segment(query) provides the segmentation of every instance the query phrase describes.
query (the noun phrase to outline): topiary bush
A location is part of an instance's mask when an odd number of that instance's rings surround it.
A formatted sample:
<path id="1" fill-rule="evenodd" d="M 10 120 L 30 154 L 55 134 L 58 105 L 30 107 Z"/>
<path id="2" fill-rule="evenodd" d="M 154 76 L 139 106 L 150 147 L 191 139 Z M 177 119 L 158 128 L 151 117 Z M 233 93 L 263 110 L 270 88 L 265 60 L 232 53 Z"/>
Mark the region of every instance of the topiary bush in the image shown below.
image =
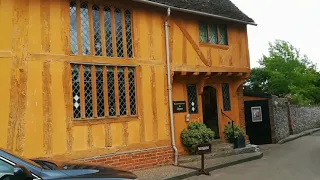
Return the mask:
<path id="1" fill-rule="evenodd" d="M 241 136 L 245 136 L 246 135 L 244 130 L 239 126 L 238 125 L 234 125 L 234 137 L 233 135 L 233 131 L 232 126 L 231 124 L 227 124 L 225 127 L 224 132 L 225 138 L 228 142 L 233 143 L 234 143 L 236 138 Z"/>
<path id="2" fill-rule="evenodd" d="M 207 128 L 205 124 L 197 122 L 193 122 L 188 125 L 187 129 L 184 129 L 181 134 L 181 136 L 182 142 L 186 150 L 191 154 L 195 154 L 196 152 L 196 146 L 203 143 L 207 143 L 213 140 L 215 132 L 208 128 Z"/>

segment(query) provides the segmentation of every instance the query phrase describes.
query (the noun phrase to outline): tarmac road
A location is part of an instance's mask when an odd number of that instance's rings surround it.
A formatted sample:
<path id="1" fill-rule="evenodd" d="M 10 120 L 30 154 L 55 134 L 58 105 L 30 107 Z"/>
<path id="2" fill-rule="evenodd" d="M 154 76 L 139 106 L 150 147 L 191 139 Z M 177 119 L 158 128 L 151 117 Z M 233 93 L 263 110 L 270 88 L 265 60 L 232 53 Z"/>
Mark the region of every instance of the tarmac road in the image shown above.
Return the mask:
<path id="1" fill-rule="evenodd" d="M 280 145 L 273 146 L 272 150 L 264 151 L 264 147 L 262 145 L 262 152 L 264 152 L 264 157 L 261 159 L 237 165 L 214 171 L 211 172 L 211 176 L 197 176 L 189 178 L 189 180 L 234 180 L 232 179 L 241 180 L 320 180 L 320 131 L 310 136 L 306 136 L 296 140 Z"/>

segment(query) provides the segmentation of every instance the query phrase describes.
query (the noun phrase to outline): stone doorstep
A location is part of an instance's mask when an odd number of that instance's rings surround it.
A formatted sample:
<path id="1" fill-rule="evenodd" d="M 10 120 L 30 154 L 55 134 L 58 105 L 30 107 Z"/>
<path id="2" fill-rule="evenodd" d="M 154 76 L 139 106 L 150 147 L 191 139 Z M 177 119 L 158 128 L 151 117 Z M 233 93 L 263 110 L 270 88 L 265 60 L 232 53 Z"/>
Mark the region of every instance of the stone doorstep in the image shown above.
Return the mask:
<path id="1" fill-rule="evenodd" d="M 228 146 L 224 148 L 220 146 L 221 150 L 217 150 L 212 152 L 213 153 L 207 154 L 205 155 L 205 159 L 211 159 L 224 157 L 241 154 L 248 153 L 253 153 L 259 151 L 259 147 L 255 145 L 248 144 L 246 147 L 238 149 L 234 149 L 233 150 L 232 145 L 228 144 Z M 182 155 L 181 157 L 180 155 L 178 160 L 181 164 L 190 162 L 199 161 L 201 160 L 201 156 L 197 155 Z"/>

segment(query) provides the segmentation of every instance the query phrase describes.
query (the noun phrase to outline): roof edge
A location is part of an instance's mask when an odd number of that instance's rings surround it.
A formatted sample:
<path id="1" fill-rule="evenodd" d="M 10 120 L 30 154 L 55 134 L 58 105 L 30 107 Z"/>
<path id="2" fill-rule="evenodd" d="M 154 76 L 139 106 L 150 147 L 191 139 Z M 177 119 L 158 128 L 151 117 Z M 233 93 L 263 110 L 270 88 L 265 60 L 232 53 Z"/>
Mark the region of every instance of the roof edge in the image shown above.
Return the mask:
<path id="1" fill-rule="evenodd" d="M 220 19 L 222 19 L 226 20 L 240 23 L 245 24 L 256 26 L 258 25 L 254 22 L 250 22 L 236 19 L 222 16 L 212 14 L 208 13 L 204 13 L 204 12 L 197 11 L 181 8 L 176 7 L 163 4 L 155 2 L 153 2 L 146 0 L 132 0 L 134 1 L 151 5 L 165 8 L 169 8 L 175 10 L 183 12 L 187 12 L 189 13 L 196 14 L 204 16 L 212 17 Z"/>

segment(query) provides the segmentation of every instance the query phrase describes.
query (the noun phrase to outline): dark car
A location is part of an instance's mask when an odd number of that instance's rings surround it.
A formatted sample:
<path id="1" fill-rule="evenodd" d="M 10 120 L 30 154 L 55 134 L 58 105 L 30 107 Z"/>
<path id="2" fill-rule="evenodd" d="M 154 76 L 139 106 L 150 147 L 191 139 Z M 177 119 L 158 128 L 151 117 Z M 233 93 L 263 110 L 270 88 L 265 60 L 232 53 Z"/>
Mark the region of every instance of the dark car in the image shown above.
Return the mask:
<path id="1" fill-rule="evenodd" d="M 0 180 L 58 180 L 73 180 L 77 179 L 84 180 L 124 180 L 137 179 L 136 175 L 130 172 L 114 168 L 98 165 L 86 163 L 70 162 L 59 162 L 43 160 L 39 159 L 31 160 L 22 158 L 16 155 L 14 155 L 0 148 Z"/>

